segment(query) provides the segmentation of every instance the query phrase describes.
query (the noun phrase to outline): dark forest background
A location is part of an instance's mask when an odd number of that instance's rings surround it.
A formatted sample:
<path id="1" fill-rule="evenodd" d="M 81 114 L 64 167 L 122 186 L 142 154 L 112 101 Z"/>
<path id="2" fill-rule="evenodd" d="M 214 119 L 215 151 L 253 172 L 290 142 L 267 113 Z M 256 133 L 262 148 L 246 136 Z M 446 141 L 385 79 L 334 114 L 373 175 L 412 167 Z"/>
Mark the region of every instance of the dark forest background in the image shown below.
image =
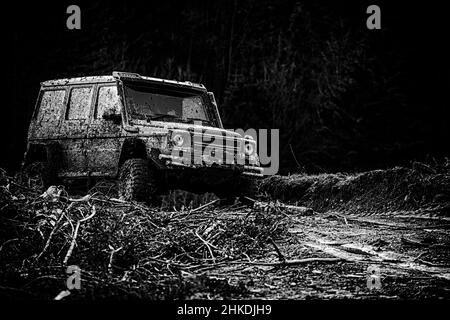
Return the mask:
<path id="1" fill-rule="evenodd" d="M 39 89 L 39 82 L 54 78 L 86 75 L 109 74 L 114 70 L 136 72 L 144 75 L 200 82 L 216 94 L 225 128 L 280 128 L 281 173 L 310 172 L 357 171 L 407 164 L 412 160 L 434 161 L 450 155 L 449 99 L 450 85 L 448 15 L 441 4 L 428 2 L 415 5 L 411 2 L 353 1 L 232 0 L 226 1 L 166 1 L 90 2 L 78 1 L 52 3 L 16 4 L 2 10 L 2 84 L 1 147 L 0 166 L 12 170 L 18 167 L 25 148 L 27 127 Z M 382 30 L 367 30 L 366 25 L 366 7 L 377 3 L 381 8 Z M 81 30 L 67 30 L 66 25 L 66 7 L 77 3 L 81 8 Z"/>

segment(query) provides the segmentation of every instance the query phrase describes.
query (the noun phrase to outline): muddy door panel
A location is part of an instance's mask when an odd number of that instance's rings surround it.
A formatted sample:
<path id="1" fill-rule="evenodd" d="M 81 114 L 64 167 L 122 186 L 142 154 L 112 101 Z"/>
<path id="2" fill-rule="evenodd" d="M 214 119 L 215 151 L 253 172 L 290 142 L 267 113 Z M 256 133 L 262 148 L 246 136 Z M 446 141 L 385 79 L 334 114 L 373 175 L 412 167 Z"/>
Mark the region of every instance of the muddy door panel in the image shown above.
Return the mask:
<path id="1" fill-rule="evenodd" d="M 117 94 L 117 85 L 99 85 L 97 89 L 90 127 L 88 132 L 87 147 L 88 166 L 89 174 L 93 176 L 99 176 L 114 177 L 117 173 L 121 147 L 121 126 L 120 103 Z"/>
<path id="2" fill-rule="evenodd" d="M 60 176 L 67 177 L 82 177 L 86 176 L 86 169 L 87 163 L 86 152 L 85 152 L 83 139 L 79 138 L 74 138 L 72 139 L 67 139 L 61 140 L 62 161 L 60 169 Z"/>
<path id="3" fill-rule="evenodd" d="M 88 133 L 88 129 L 89 117 L 94 89 L 94 86 L 75 86 L 70 89 L 69 97 L 66 106 L 65 115 L 60 128 L 60 142 L 63 155 L 63 162 L 62 160 L 60 175 L 70 177 L 82 177 L 87 175 L 87 166 L 86 141 Z"/>

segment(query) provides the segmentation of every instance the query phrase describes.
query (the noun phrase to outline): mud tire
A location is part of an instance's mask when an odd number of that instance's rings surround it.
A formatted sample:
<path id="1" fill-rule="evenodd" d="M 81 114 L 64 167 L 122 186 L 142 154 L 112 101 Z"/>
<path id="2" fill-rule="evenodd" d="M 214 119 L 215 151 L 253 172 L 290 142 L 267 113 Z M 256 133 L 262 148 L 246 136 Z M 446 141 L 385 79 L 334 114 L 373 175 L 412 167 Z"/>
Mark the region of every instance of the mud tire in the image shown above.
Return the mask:
<path id="1" fill-rule="evenodd" d="M 119 196 L 122 200 L 129 201 L 134 201 L 150 203 L 152 198 L 155 196 L 156 188 L 156 182 L 154 177 L 154 173 L 150 169 L 148 160 L 135 158 L 124 161 L 122 165 L 119 174 L 118 184 Z"/>

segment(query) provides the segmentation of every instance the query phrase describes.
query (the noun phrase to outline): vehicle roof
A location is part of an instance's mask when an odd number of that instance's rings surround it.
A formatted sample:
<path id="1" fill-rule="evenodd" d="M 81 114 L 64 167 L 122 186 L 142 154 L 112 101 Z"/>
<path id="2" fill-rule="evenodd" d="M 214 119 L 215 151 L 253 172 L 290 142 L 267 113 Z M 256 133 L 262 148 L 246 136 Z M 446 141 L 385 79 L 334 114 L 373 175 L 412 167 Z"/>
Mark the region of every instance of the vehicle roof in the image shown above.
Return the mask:
<path id="1" fill-rule="evenodd" d="M 111 75 L 96 76 L 92 76 L 69 78 L 50 80 L 41 82 L 41 87 L 62 86 L 66 85 L 83 84 L 106 83 L 110 83 L 115 82 L 118 80 L 124 80 L 142 82 L 149 82 L 153 83 L 166 84 L 172 86 L 182 87 L 200 90 L 207 90 L 202 84 L 193 83 L 188 81 L 184 81 L 184 82 L 172 80 L 157 78 L 144 76 L 134 73 L 122 72 L 118 72 L 114 71 Z"/>

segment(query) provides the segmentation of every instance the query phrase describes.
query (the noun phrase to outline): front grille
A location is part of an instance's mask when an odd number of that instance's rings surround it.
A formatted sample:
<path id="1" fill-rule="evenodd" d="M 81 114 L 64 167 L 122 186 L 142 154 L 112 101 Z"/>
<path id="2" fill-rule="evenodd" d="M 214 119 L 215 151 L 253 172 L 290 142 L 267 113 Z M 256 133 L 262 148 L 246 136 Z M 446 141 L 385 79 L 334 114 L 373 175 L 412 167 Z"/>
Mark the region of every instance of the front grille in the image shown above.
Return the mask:
<path id="1" fill-rule="evenodd" d="M 242 153 L 241 149 L 242 140 L 235 137 L 224 136 L 218 135 L 211 135 L 205 134 L 201 136 L 197 135 L 197 136 L 192 135 L 192 146 L 194 149 L 194 153 L 195 157 L 204 156 L 211 157 L 211 159 L 221 159 L 223 163 L 230 164 L 234 164 L 238 163 L 239 158 Z"/>

